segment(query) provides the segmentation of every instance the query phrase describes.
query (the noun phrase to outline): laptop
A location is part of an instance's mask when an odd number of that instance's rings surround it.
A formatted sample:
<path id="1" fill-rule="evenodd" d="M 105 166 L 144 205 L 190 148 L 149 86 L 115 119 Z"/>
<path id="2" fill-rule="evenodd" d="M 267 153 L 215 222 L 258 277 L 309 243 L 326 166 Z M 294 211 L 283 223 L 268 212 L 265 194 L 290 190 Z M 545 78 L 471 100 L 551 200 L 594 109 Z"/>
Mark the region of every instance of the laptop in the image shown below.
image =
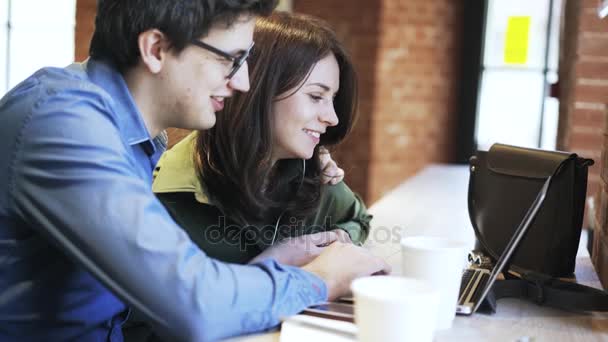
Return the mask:
<path id="1" fill-rule="evenodd" d="M 471 315 L 476 312 L 490 291 L 498 276 L 509 262 L 513 254 L 522 240 L 545 199 L 552 177 L 549 177 L 545 182 L 534 201 L 522 220 L 511 239 L 491 271 L 483 268 L 468 268 L 463 271 L 459 296 L 459 300 L 456 309 L 456 314 L 463 315 Z M 354 301 L 352 297 L 339 298 L 336 302 L 330 302 L 312 306 L 304 310 L 302 314 L 345 321 L 354 322 Z"/>
<path id="2" fill-rule="evenodd" d="M 496 263 L 491 272 L 487 269 L 473 268 L 466 269 L 463 273 L 458 304 L 457 303 L 456 313 L 462 315 L 470 315 L 477 311 L 491 289 L 498 276 L 509 262 L 512 256 L 528 229 L 543 203 L 545 199 L 552 177 L 548 177 L 531 206 L 525 215 L 514 234 Z"/>

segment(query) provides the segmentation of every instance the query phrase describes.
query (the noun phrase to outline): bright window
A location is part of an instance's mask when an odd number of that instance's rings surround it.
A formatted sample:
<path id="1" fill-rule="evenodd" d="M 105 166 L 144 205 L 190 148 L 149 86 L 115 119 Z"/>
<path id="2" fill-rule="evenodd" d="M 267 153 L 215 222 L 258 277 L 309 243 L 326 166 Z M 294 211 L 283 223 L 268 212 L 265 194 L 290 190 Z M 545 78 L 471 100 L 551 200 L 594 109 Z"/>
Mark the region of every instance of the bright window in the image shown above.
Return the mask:
<path id="1" fill-rule="evenodd" d="M 554 149 L 556 144 L 559 103 L 555 98 L 549 98 L 544 89 L 549 84 L 557 81 L 557 73 L 559 54 L 559 15 L 563 0 L 489 0 L 486 22 L 484 55 L 476 132 L 476 141 L 480 150 L 487 150 L 493 143 L 497 142 L 527 147 Z M 510 45 L 510 20 L 518 18 L 528 18 L 529 26 L 525 35 L 514 42 L 527 48 L 525 52 L 525 62 L 518 65 L 508 64 L 505 57 Z M 551 19 L 549 15 L 551 5 L 553 6 Z"/>
<path id="2" fill-rule="evenodd" d="M 42 67 L 47 66 L 63 67 L 74 61 L 74 39 L 76 0 L 0 0 L 0 66 L 0 95 L 5 93 L 31 74 Z"/>

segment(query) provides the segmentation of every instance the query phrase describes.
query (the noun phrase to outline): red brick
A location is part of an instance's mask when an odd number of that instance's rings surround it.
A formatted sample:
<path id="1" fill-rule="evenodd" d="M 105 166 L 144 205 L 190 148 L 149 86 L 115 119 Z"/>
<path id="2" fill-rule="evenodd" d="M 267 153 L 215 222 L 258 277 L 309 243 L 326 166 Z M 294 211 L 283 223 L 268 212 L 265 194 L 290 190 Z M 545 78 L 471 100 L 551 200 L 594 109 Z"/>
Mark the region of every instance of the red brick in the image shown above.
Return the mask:
<path id="1" fill-rule="evenodd" d="M 596 151 L 601 151 L 603 142 L 603 138 L 601 134 L 596 134 L 583 132 L 579 132 L 573 131 L 570 137 L 570 149 L 573 150 L 578 149 L 582 149 Z"/>
<path id="2" fill-rule="evenodd" d="M 600 195 L 600 194 L 601 183 L 599 178 L 596 174 L 593 178 L 591 174 L 590 175 L 587 186 L 587 197 L 594 197 Z"/>
<path id="3" fill-rule="evenodd" d="M 608 62 L 601 62 L 583 61 L 576 64 L 576 78 L 602 79 L 608 79 Z"/>
<path id="4" fill-rule="evenodd" d="M 602 0 L 582 0 L 581 4 L 584 9 L 591 10 L 586 12 L 597 13 L 597 9 L 600 2 L 600 1 L 604 1 Z"/>
<path id="5" fill-rule="evenodd" d="M 77 0 L 76 5 L 76 16 L 75 39 L 75 55 L 74 57 L 76 61 L 82 61 L 88 57 L 88 53 L 90 40 L 94 31 L 94 23 L 96 12 L 96 0 Z"/>
<path id="6" fill-rule="evenodd" d="M 606 114 L 604 111 L 581 109 L 574 109 L 573 114 L 571 121 L 572 125 L 591 127 L 603 127 L 606 119 Z"/>
<path id="7" fill-rule="evenodd" d="M 608 98 L 608 86 L 577 84 L 575 90 L 575 100 L 583 102 L 590 102 L 605 103 Z"/>
<path id="8" fill-rule="evenodd" d="M 606 245 L 607 243 L 604 238 L 603 234 L 595 234 L 598 236 L 594 239 L 593 262 L 598 273 L 598 276 L 604 288 L 608 287 L 608 249 Z"/>
<path id="9" fill-rule="evenodd" d="M 593 205 L 595 209 L 594 211 L 595 213 L 595 225 L 594 229 L 599 229 L 602 216 L 602 215 L 606 215 L 606 212 L 607 208 L 602 208 L 600 205 L 599 192 L 593 199 Z M 605 187 L 605 184 L 601 185 Z"/>
<path id="10" fill-rule="evenodd" d="M 599 226 L 603 236 L 606 243 L 608 243 L 608 187 L 604 184 L 600 189 L 597 195 L 599 206 L 596 210 L 598 210 L 598 219 L 597 223 Z"/>
<path id="11" fill-rule="evenodd" d="M 601 252 L 600 250 L 601 246 L 600 247 L 601 239 L 601 231 L 597 226 L 594 230 L 594 236 L 592 246 L 592 252 L 591 254 L 592 258 L 592 262 L 596 270 L 602 269 L 600 267 L 600 260 L 599 256 Z"/>
<path id="12" fill-rule="evenodd" d="M 599 163 L 600 163 L 601 173 L 601 178 L 602 178 L 604 182 L 608 183 L 608 136 L 604 135 L 604 140 L 602 154 L 602 159 L 599 161 L 595 161 Z"/>
<path id="13" fill-rule="evenodd" d="M 582 56 L 608 56 L 608 37 L 605 32 L 601 34 L 597 34 L 583 33 L 579 36 L 579 48 L 578 53 Z"/>
<path id="14" fill-rule="evenodd" d="M 170 148 L 181 140 L 187 135 L 191 132 L 191 130 L 172 128 L 167 129 L 169 144 L 168 142 L 168 147 Z"/>
<path id="15" fill-rule="evenodd" d="M 606 32 L 608 26 L 608 22 L 599 18 L 596 11 L 583 11 L 580 22 L 580 30 L 583 32 Z"/>

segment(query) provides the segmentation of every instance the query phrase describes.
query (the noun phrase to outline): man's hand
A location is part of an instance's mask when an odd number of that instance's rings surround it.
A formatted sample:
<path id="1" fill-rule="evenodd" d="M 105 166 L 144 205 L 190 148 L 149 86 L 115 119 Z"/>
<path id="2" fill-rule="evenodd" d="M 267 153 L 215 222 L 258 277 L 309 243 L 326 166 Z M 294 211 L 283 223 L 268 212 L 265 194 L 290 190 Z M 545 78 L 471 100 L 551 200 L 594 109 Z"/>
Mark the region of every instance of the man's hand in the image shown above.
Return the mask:
<path id="1" fill-rule="evenodd" d="M 331 231 L 337 235 L 337 239 L 336 240 L 343 243 L 353 243 L 351 238 L 349 234 L 344 230 L 338 228 Z"/>
<path id="2" fill-rule="evenodd" d="M 338 167 L 336 163 L 332 158 L 328 150 L 323 147 L 319 147 L 319 154 L 321 173 L 321 180 L 323 184 L 328 184 L 334 185 L 338 183 L 343 180 L 344 176 L 344 170 Z"/>
<path id="3" fill-rule="evenodd" d="M 345 239 L 344 235 L 337 233 L 338 229 L 334 231 L 323 232 L 284 239 L 278 242 L 264 251 L 248 263 L 254 263 L 265 259 L 272 258 L 280 263 L 293 266 L 302 266 L 309 263 L 318 256 L 319 256 L 325 247 L 336 241 L 341 241 Z M 344 232 L 347 236 L 348 234 Z"/>
<path id="4" fill-rule="evenodd" d="M 360 277 L 376 274 L 388 274 L 391 270 L 390 266 L 382 259 L 371 254 L 368 250 L 351 244 L 338 242 L 336 241 L 323 250 L 321 254 L 311 262 L 302 268 L 318 276 L 325 281 L 328 289 L 328 299 L 333 300 L 350 293 L 350 285 L 353 280 Z"/>

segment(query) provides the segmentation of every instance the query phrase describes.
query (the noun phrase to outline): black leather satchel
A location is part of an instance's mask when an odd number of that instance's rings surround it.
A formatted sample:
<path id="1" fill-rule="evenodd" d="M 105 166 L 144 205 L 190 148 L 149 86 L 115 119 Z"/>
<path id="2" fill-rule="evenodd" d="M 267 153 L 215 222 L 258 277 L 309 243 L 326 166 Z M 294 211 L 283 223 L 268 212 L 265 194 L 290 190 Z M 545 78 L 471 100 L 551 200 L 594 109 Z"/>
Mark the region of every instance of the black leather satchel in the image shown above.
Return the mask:
<path id="1" fill-rule="evenodd" d="M 476 250 L 496 261 L 501 254 L 548 177 L 552 175 L 552 180 L 544 202 L 511 260 L 512 270 L 523 272 L 532 271 L 556 277 L 569 277 L 573 275 L 582 225 L 587 184 L 588 167 L 593 164 L 593 160 L 579 157 L 573 153 L 540 150 L 499 144 L 494 144 L 488 152 L 480 151 L 470 159 L 470 174 L 468 199 L 470 219 L 477 238 Z"/>
<path id="2" fill-rule="evenodd" d="M 557 277 L 572 277 L 579 243 L 586 194 L 588 166 L 593 165 L 593 160 L 581 158 L 572 153 L 538 150 L 499 144 L 494 144 L 488 152 L 480 151 L 470 159 L 470 174 L 468 199 L 470 219 L 477 238 L 476 252 L 488 256 L 496 262 L 534 201 L 546 181 L 549 185 L 544 201 L 510 261 L 505 269 L 519 272 L 519 277 L 506 273 L 506 280 L 496 281 L 485 303 L 486 311 L 495 312 L 496 299 L 511 297 L 528 299 L 538 304 L 566 310 L 595 311 L 608 311 L 608 295 L 605 291 L 569 281 L 562 280 Z"/>

